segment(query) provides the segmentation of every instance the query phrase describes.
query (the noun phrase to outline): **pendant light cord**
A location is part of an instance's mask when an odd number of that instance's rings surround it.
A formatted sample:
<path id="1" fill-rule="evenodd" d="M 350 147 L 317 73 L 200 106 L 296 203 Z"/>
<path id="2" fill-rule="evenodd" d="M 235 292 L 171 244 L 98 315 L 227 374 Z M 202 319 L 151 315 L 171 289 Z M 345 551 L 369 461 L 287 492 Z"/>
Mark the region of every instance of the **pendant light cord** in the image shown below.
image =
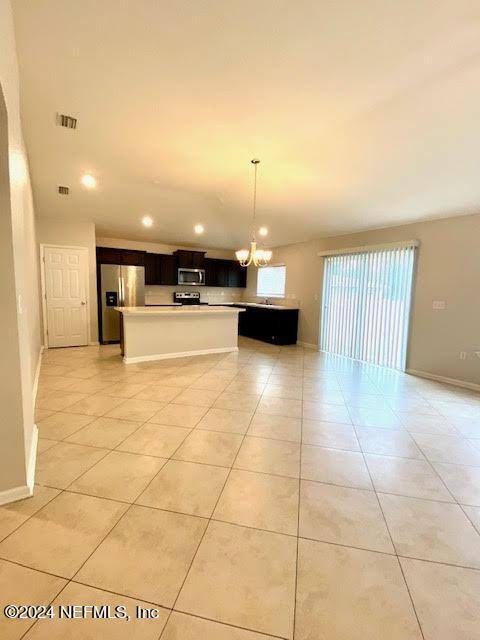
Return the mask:
<path id="1" fill-rule="evenodd" d="M 257 168 L 260 161 L 255 159 L 251 161 L 254 166 L 254 178 L 253 201 L 253 210 L 252 231 L 252 235 L 253 241 L 256 241 L 255 225 L 256 217 L 256 209 L 257 187 Z"/>

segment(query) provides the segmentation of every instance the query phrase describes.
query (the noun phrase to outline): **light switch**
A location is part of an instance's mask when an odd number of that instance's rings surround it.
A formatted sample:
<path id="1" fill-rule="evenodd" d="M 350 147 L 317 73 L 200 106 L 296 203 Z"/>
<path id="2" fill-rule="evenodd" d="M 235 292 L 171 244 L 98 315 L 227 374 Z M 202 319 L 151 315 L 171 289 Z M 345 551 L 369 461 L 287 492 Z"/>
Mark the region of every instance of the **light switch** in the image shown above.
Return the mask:
<path id="1" fill-rule="evenodd" d="M 437 310 L 444 310 L 446 307 L 446 302 L 443 300 L 432 301 L 432 309 Z"/>

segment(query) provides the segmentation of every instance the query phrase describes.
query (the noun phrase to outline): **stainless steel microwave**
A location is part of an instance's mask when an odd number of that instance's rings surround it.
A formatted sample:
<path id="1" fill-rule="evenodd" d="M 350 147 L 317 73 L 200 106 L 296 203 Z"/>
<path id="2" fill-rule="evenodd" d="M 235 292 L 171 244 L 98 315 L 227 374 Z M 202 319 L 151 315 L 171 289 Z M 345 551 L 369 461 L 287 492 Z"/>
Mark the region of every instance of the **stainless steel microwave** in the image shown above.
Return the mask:
<path id="1" fill-rule="evenodd" d="M 178 268 L 178 285 L 193 285 L 197 286 L 201 285 L 205 285 L 205 269 Z"/>

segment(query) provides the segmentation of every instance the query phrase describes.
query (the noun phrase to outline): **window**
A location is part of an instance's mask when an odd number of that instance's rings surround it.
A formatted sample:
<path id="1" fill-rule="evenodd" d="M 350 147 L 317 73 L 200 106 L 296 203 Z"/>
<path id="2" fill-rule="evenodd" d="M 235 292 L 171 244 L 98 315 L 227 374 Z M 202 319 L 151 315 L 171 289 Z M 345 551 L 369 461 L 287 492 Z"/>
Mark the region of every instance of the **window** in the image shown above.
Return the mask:
<path id="1" fill-rule="evenodd" d="M 321 328 L 321 350 L 349 357 L 382 366 L 404 370 L 406 357 L 415 250 L 414 246 L 405 246 L 400 248 L 375 250 L 349 254 L 333 255 L 325 258 Z"/>
<path id="2" fill-rule="evenodd" d="M 285 291 L 286 269 L 285 265 L 277 265 L 258 268 L 257 275 L 257 296 L 264 297 L 285 297 Z"/>

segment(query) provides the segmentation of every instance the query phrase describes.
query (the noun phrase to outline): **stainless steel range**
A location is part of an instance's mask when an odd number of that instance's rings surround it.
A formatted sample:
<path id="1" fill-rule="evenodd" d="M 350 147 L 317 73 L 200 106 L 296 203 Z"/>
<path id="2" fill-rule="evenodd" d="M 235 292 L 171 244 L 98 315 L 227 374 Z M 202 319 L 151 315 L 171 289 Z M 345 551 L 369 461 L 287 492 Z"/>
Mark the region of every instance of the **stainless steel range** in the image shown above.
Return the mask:
<path id="1" fill-rule="evenodd" d="M 200 305 L 200 293 L 196 291 L 194 292 L 174 292 L 173 299 L 175 303 L 179 303 L 183 305 Z"/>

